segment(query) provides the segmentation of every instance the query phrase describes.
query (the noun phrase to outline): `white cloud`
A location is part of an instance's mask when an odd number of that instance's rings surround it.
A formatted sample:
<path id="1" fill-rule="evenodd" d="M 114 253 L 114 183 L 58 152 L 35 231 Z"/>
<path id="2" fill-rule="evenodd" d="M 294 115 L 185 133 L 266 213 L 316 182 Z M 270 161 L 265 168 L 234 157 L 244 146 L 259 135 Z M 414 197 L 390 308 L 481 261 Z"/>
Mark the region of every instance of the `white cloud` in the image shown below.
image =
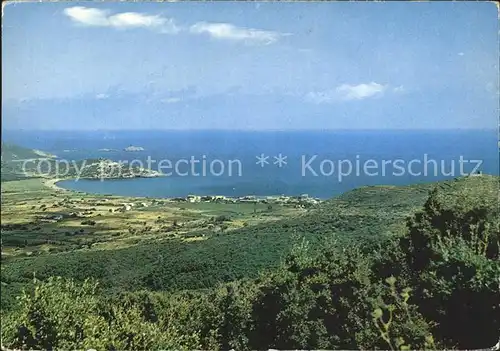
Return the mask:
<path id="1" fill-rule="evenodd" d="M 64 14 L 69 17 L 75 22 L 85 25 L 92 26 L 107 26 L 108 24 L 107 15 L 108 11 L 91 8 L 77 6 L 73 7 L 64 9 Z"/>
<path id="2" fill-rule="evenodd" d="M 64 14 L 69 17 L 72 21 L 81 25 L 90 26 L 109 27 L 119 29 L 144 28 L 154 29 L 166 33 L 177 33 L 180 29 L 177 27 L 172 19 L 162 17 L 158 15 L 149 15 L 133 12 L 120 13 L 111 15 L 109 11 L 100 9 L 77 6 L 64 9 Z"/>
<path id="3" fill-rule="evenodd" d="M 291 34 L 249 28 L 239 27 L 229 23 L 220 23 L 198 22 L 190 26 L 183 28 L 176 25 L 174 19 L 170 18 L 166 18 L 159 15 L 151 15 L 134 12 L 126 12 L 113 14 L 108 10 L 78 6 L 64 9 L 64 14 L 69 17 L 72 21 L 80 25 L 92 27 L 107 27 L 119 29 L 148 28 L 163 33 L 175 34 L 181 31 L 187 31 L 192 34 L 207 35 L 215 39 L 228 40 L 253 44 L 267 45 L 276 42 L 282 37 Z"/>
<path id="4" fill-rule="evenodd" d="M 341 99 L 346 100 L 359 100 L 374 96 L 383 94 L 388 87 L 383 85 L 373 82 L 367 84 L 351 85 L 345 84 L 340 86 L 335 90 L 341 95 Z"/>
<path id="5" fill-rule="evenodd" d="M 159 16 L 153 16 L 145 15 L 138 13 L 130 12 L 125 13 L 120 13 L 109 17 L 108 19 L 110 26 L 118 28 L 126 28 L 149 27 L 153 27 L 158 28 L 164 26 L 168 21 L 168 20 Z"/>
<path id="6" fill-rule="evenodd" d="M 377 96 L 381 96 L 387 91 L 388 87 L 387 85 L 383 85 L 373 82 L 365 84 L 366 83 L 355 85 L 343 84 L 332 90 L 313 92 L 306 93 L 306 100 L 315 103 L 332 103 L 337 101 L 360 100 Z M 393 89 L 394 92 L 399 92 L 404 88 L 401 86 Z"/>
<path id="7" fill-rule="evenodd" d="M 95 98 L 100 100 L 109 98 L 109 95 L 107 94 L 98 94 L 95 96 L 97 97 Z"/>
<path id="8" fill-rule="evenodd" d="M 190 32 L 196 34 L 207 34 L 213 38 L 218 39 L 225 40 L 240 41 L 248 43 L 268 45 L 273 43 L 280 39 L 280 37 L 291 34 L 272 31 L 261 30 L 250 28 L 238 27 L 228 23 L 216 23 L 198 22 L 190 27 Z"/>

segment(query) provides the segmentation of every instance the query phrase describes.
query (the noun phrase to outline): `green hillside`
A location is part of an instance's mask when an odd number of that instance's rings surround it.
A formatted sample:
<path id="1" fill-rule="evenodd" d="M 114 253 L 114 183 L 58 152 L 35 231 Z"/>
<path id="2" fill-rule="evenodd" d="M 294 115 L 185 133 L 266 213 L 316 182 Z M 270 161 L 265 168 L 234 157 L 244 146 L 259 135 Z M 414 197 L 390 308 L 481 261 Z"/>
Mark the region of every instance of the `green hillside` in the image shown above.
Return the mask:
<path id="1" fill-rule="evenodd" d="M 22 168 L 23 162 L 20 161 L 46 158 L 51 159 L 56 156 L 40 151 L 22 147 L 14 144 L 2 143 L 1 146 L 1 181 L 9 181 L 29 178 L 28 177 Z"/>
<path id="2" fill-rule="evenodd" d="M 105 287 L 121 290 L 151 289 L 156 290 L 175 290 L 209 288 L 220 282 L 256 276 L 262 269 L 276 268 L 298 238 L 305 238 L 312 246 L 323 243 L 326 238 L 342 243 L 360 242 L 368 246 L 375 245 L 386 237 L 398 235 L 405 230 L 405 219 L 424 204 L 429 192 L 436 186 L 443 191 L 446 202 L 455 206 L 465 206 L 476 204 L 488 205 L 491 210 L 496 210 L 495 188 L 498 184 L 495 177 L 484 176 L 464 178 L 432 184 L 413 185 L 404 187 L 388 187 L 384 186 L 360 188 L 324 203 L 319 209 L 311 210 L 305 214 L 272 222 L 245 227 L 222 234 L 206 231 L 207 240 L 190 242 L 170 241 L 150 243 L 146 242 L 122 249 L 97 251 L 87 250 L 31 257 L 5 262 L 2 269 L 2 280 L 16 284 L 30 281 L 35 270 L 38 277 L 60 276 L 82 280 L 87 277 L 99 279 Z M 456 197 L 468 199 L 457 202 Z"/>
<path id="3" fill-rule="evenodd" d="M 54 275 L 83 279 L 87 277 L 94 277 L 102 281 L 105 286 L 135 289 L 148 288 L 163 290 L 173 290 L 211 287 L 222 281 L 229 281 L 245 277 L 255 277 L 260 270 L 277 266 L 290 249 L 295 238 L 304 237 L 312 243 L 318 242 L 327 237 L 337 240 L 345 241 L 356 240 L 361 237 L 371 240 L 379 240 L 382 236 L 395 234 L 404 227 L 404 219 L 415 209 L 423 205 L 431 185 L 423 185 L 415 187 L 403 187 L 400 191 L 384 187 L 364 188 L 331 200 L 318 209 L 312 210 L 305 214 L 269 223 L 264 223 L 246 227 L 218 235 L 207 232 L 208 239 L 201 241 L 186 242 L 169 241 L 152 245 L 145 243 L 118 250 L 92 251 L 80 251 L 25 258 L 4 264 L 3 276 L 6 281 L 13 282 L 30 281 L 35 270 L 38 277 L 43 278 Z M 393 198 L 386 195 L 392 191 L 406 195 L 407 200 L 394 206 Z"/>
<path id="4" fill-rule="evenodd" d="M 48 158 L 52 158 L 55 156 L 48 153 L 38 150 L 31 149 L 12 144 L 2 143 L 1 146 L 1 150 L 2 162 L 16 161 L 29 159 Z"/>
<path id="5" fill-rule="evenodd" d="M 171 217 L 186 220 L 184 223 L 160 228 L 159 232 L 145 224 L 139 232 L 130 230 L 130 245 L 113 247 L 90 245 L 60 252 L 58 250 L 2 257 L 2 309 L 6 318 L 2 332 L 3 343 L 12 348 L 103 348 L 103 349 L 474 349 L 490 347 L 497 341 L 500 328 L 498 277 L 500 277 L 500 252 L 499 209 L 498 208 L 499 177 L 480 175 L 440 182 L 402 187 L 374 186 L 357 189 L 323 203 L 317 208 L 288 214 L 285 218 L 266 219 L 273 212 L 263 209 L 244 218 L 256 221 L 239 227 L 235 212 L 220 220 L 229 224 L 230 230 L 213 230 L 202 223 L 217 223 L 214 217 L 203 220 L 202 207 L 162 207 L 155 211 L 173 211 L 186 217 Z M 49 190 L 41 191 L 34 182 L 32 190 L 17 193 L 15 181 L 2 194 L 23 203 L 31 191 L 41 198 L 37 202 L 53 195 Z M 112 217 L 100 220 L 110 226 L 97 228 L 95 232 L 59 239 L 51 244 L 66 245 L 64 241 L 85 240 L 88 235 L 104 235 L 112 226 Z M 31 224 L 22 221 L 9 224 L 8 228 L 2 223 L 2 234 L 6 230 L 11 241 Z M 80 200 L 93 207 L 104 199 L 108 203 L 117 199 L 101 196 L 94 199 L 83 196 Z M 136 221 L 147 216 L 149 210 L 135 211 Z M 64 201 L 68 205 L 75 203 L 77 194 Z M 171 234 L 163 236 L 161 228 Z M 47 228 L 57 228 L 57 222 Z"/>

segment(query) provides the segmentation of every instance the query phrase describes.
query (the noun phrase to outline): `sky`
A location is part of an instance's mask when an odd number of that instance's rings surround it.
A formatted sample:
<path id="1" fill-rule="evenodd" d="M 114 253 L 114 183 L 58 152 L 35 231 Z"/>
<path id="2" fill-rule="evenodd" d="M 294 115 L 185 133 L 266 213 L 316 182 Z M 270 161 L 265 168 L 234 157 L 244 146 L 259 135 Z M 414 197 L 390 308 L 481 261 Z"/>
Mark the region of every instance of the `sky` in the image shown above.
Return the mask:
<path id="1" fill-rule="evenodd" d="M 499 105 L 499 20 L 496 4 L 485 2 L 175 2 L 166 3 L 88 2 L 12 3 L 4 7 L 2 26 L 2 104 L 3 128 L 11 130 L 226 129 L 242 130 L 363 129 L 446 129 L 497 128 Z"/>

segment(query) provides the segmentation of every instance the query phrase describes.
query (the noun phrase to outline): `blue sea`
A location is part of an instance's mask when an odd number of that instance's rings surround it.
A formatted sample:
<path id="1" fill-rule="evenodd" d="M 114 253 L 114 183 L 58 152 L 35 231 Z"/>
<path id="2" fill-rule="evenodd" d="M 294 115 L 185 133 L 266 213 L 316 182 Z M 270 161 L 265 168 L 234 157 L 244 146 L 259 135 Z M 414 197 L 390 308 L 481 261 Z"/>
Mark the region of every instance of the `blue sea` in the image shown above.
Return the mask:
<path id="1" fill-rule="evenodd" d="M 183 197 L 189 194 L 239 196 L 299 195 L 304 194 L 323 199 L 332 197 L 357 187 L 368 185 L 402 185 L 429 182 L 456 177 L 474 170 L 489 174 L 499 174 L 499 162 L 498 136 L 496 130 L 454 130 L 412 131 L 408 130 L 368 131 L 280 131 L 276 132 L 224 131 L 96 131 L 92 132 L 48 131 L 3 131 L 3 141 L 50 152 L 67 161 L 102 157 L 116 161 L 127 162 L 134 160 L 134 165 L 148 166 L 148 159 L 153 170 L 157 170 L 161 160 L 162 171 L 170 175 L 157 178 L 141 178 L 114 180 L 68 180 L 58 183 L 60 187 L 92 193 L 152 197 Z M 129 152 L 123 151 L 127 146 L 141 146 L 145 151 Z"/>

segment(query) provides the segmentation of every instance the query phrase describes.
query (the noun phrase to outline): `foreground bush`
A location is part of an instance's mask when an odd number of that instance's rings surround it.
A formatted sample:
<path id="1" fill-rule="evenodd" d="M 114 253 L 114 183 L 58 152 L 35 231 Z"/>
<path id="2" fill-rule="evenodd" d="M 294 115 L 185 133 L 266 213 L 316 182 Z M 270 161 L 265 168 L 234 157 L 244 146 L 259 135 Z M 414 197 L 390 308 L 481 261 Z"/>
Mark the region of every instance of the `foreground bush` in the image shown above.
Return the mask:
<path id="1" fill-rule="evenodd" d="M 260 349 L 273 348 L 288 349 L 309 348 L 320 349 L 388 348 L 384 336 L 372 315 L 377 308 L 391 306 L 391 293 L 385 286 L 371 282 L 369 263 L 356 248 L 339 251 L 332 247 L 326 248 L 314 257 L 303 244 L 291 254 L 279 269 L 257 280 L 225 284 L 208 293 L 184 293 L 164 296 L 147 292 L 127 294 L 109 299 L 98 294 L 98 285 L 90 280 L 80 284 L 60 278 L 52 278 L 45 282 L 36 281 L 32 292 L 22 294 L 19 300 L 19 309 L 5 319 L 2 334 L 3 343 L 10 348 L 35 349 L 80 349 L 84 348 L 109 349 Z M 391 341 L 404 334 L 415 348 L 425 345 L 429 327 L 414 308 L 398 308 L 390 311 L 392 324 L 389 333 Z M 417 322 L 410 321 L 408 315 Z"/>
<path id="2" fill-rule="evenodd" d="M 453 204 L 447 204 L 435 189 L 430 195 L 423 209 L 408 220 L 408 235 L 401 239 L 401 247 L 405 255 L 412 286 L 415 291 L 413 302 L 427 318 L 438 323 L 434 333 L 447 344 L 465 349 L 490 346 L 495 344 L 498 339 L 500 331 L 500 271 L 499 250 L 500 236 L 498 224 L 498 208 L 482 206 L 469 207 L 466 202 L 459 201 Z"/>
<path id="3" fill-rule="evenodd" d="M 138 306 L 105 305 L 97 294 L 98 284 L 91 281 L 86 281 L 82 284 L 60 278 L 51 278 L 46 282 L 36 282 L 33 291 L 23 293 L 19 298 L 19 310 L 11 314 L 2 321 L 2 343 L 9 348 L 34 349 L 119 349 L 146 349 L 157 348 L 172 349 L 187 348 L 191 349 L 198 347 L 196 335 L 187 336 L 174 328 L 161 329 L 159 325 L 146 320 Z"/>

